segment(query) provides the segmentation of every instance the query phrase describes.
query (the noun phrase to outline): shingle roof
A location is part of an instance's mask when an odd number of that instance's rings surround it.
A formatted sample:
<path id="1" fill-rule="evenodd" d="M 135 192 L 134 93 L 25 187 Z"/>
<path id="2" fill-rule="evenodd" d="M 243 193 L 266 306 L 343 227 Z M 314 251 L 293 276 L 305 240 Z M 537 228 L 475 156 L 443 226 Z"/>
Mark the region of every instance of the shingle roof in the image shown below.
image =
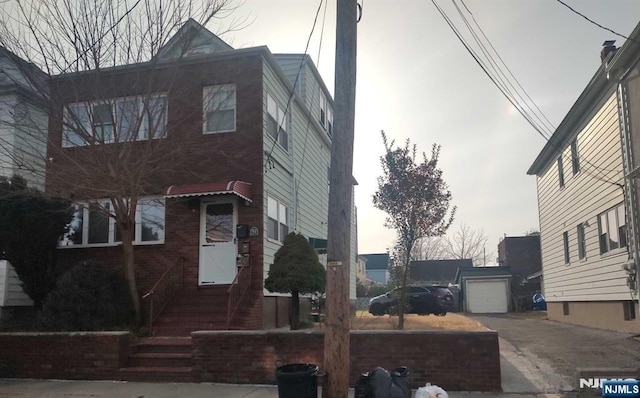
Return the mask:
<path id="1" fill-rule="evenodd" d="M 453 283 L 456 278 L 456 274 L 459 268 L 473 268 L 473 264 L 471 259 L 448 259 L 446 260 L 434 260 L 412 261 L 410 267 L 410 278 L 415 281 L 448 283 L 449 282 Z"/>

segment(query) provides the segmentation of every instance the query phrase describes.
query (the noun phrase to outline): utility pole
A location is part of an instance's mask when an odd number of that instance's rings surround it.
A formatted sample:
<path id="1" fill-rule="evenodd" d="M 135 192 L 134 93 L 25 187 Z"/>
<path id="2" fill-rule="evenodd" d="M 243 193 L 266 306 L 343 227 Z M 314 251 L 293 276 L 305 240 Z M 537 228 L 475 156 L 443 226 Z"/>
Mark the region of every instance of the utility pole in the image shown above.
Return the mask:
<path id="1" fill-rule="evenodd" d="M 334 129 L 332 140 L 328 221 L 326 326 L 324 340 L 324 368 L 327 373 L 327 382 L 323 390 L 323 398 L 347 398 L 349 385 L 350 306 L 349 302 L 351 221 L 353 188 L 353 159 L 356 75 L 357 0 L 337 0 L 337 16 L 335 74 Z"/>

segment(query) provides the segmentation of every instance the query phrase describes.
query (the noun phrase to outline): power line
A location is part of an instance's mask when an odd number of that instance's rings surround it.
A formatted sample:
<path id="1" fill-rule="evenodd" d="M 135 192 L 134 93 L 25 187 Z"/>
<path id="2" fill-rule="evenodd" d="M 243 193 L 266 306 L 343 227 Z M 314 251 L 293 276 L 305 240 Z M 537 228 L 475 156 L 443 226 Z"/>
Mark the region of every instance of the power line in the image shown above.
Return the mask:
<path id="1" fill-rule="evenodd" d="M 511 78 L 505 74 L 472 26 L 460 8 L 454 0 L 452 2 L 488 63 L 488 65 L 469 44 L 441 6 L 434 0 L 430 0 L 434 5 L 461 43 L 492 82 L 507 99 L 534 129 L 549 143 L 555 128 L 518 81 L 506 65 L 493 45 L 484 33 L 466 4 L 461 0 L 464 7 L 471 16 L 478 29 L 497 57 L 508 71 Z M 603 177 L 587 172 L 585 165 L 593 166 L 583 155 L 585 174 L 597 179 L 615 185 L 620 184 L 609 180 L 602 171 L 595 167 L 595 173 Z M 556 145 L 552 144 L 560 153 L 560 158 L 564 157 L 564 150 Z M 525 97 L 532 103 L 532 108 L 518 91 L 523 91 Z M 567 153 L 567 162 L 572 165 L 573 159 Z M 511 80 L 515 81 L 520 90 L 515 87 Z M 491 74 L 490 69 L 494 72 L 495 76 Z"/>
<path id="2" fill-rule="evenodd" d="M 283 119 L 285 121 L 290 110 L 291 105 L 300 76 L 303 65 L 304 65 L 305 57 L 307 54 L 311 39 L 313 35 L 324 0 L 320 0 L 320 2 L 314 18 L 313 24 L 309 35 L 307 39 L 305 49 L 298 68 L 293 86 L 288 98 L 287 105 L 284 112 Z M 280 121 L 277 121 L 277 125 L 275 137 L 273 137 L 273 143 L 267 155 L 263 166 L 265 170 L 267 170 L 267 166 L 270 161 L 276 144 L 280 133 Z"/>
<path id="3" fill-rule="evenodd" d="M 563 1 L 561 0 L 555 0 L 576 14 L 580 16 L 589 22 L 599 27 L 600 28 L 610 32 L 625 39 L 630 40 L 630 38 L 611 29 L 596 22 L 570 6 Z"/>

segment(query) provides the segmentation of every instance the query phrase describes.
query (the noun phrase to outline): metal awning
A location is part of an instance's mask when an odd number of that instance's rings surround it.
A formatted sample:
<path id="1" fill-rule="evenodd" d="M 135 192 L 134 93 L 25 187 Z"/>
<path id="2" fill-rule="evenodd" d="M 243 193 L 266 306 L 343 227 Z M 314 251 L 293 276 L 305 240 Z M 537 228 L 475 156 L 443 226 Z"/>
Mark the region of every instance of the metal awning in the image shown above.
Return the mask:
<path id="1" fill-rule="evenodd" d="M 165 198 L 191 197 L 196 196 L 209 196 L 227 194 L 234 194 L 247 201 L 252 202 L 252 184 L 244 181 L 219 181 L 217 182 L 200 183 L 181 185 L 173 185 L 168 188 L 165 194 Z"/>

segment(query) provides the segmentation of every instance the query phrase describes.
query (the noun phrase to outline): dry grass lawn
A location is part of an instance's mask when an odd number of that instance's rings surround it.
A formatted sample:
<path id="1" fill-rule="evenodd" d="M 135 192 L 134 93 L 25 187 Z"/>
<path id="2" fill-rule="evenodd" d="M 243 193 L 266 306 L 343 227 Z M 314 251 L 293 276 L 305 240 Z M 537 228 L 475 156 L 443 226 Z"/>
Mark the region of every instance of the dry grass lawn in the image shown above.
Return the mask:
<path id="1" fill-rule="evenodd" d="M 423 316 L 412 314 L 405 315 L 405 330 L 444 330 L 481 331 L 488 330 L 484 325 L 461 314 L 453 313 L 449 313 L 444 316 L 437 316 L 433 315 Z M 357 311 L 356 316 L 352 319 L 351 326 L 351 330 L 390 330 L 397 329 L 398 317 L 389 315 L 379 316 L 374 316 L 365 311 Z"/>

